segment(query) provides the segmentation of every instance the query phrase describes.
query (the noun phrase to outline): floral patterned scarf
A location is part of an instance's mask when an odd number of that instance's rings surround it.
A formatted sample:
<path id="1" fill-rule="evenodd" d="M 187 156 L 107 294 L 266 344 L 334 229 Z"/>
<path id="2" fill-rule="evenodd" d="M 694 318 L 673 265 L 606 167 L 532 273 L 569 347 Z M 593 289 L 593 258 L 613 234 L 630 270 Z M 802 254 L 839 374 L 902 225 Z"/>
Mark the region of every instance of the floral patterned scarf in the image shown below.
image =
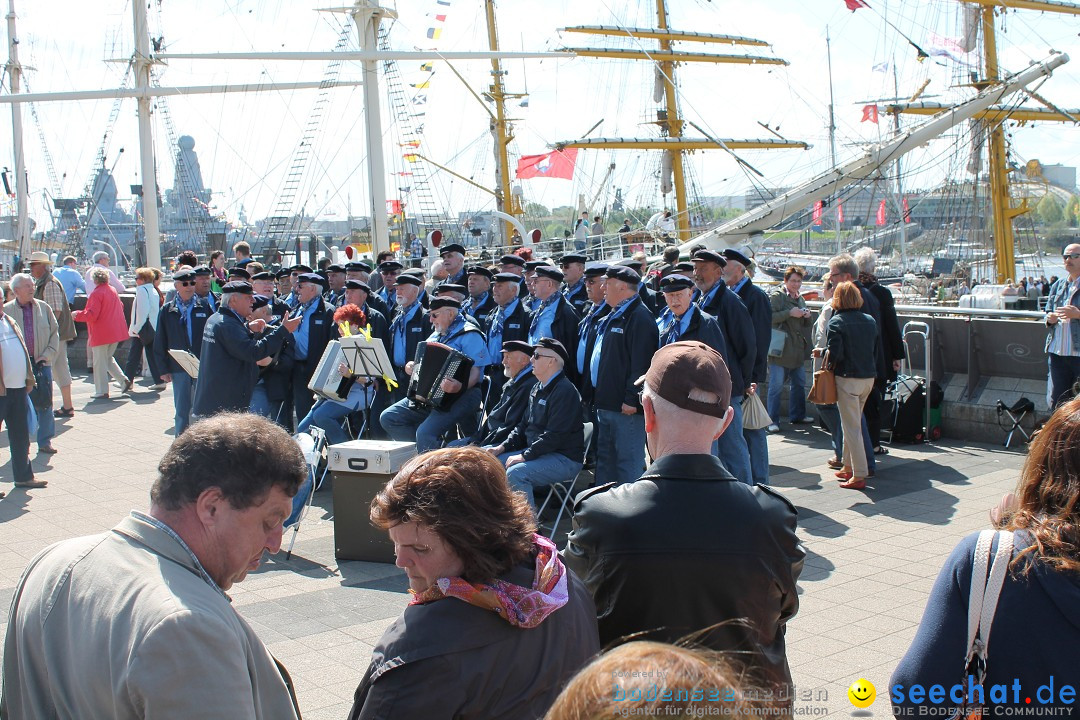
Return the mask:
<path id="1" fill-rule="evenodd" d="M 495 611 L 502 618 L 516 627 L 533 628 L 539 625 L 547 616 L 567 603 L 568 595 L 566 569 L 558 555 L 557 549 L 550 540 L 538 534 L 534 534 L 534 545 L 537 551 L 533 584 L 530 589 L 502 580 L 489 584 L 473 584 L 460 577 L 441 578 L 427 590 L 413 595 L 410 605 L 424 604 L 448 597 L 455 597 L 475 606 Z"/>

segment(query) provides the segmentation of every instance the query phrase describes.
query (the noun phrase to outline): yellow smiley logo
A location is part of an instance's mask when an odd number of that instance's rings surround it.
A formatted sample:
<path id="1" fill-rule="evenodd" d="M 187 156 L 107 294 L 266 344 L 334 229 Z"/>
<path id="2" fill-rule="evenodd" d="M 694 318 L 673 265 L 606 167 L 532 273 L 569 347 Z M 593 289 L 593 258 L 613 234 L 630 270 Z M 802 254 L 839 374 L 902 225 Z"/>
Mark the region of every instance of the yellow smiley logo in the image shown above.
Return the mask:
<path id="1" fill-rule="evenodd" d="M 867 708 L 872 704 L 876 698 L 876 689 L 874 685 L 864 678 L 860 678 L 850 685 L 847 692 L 848 698 L 852 705 L 858 708 Z"/>

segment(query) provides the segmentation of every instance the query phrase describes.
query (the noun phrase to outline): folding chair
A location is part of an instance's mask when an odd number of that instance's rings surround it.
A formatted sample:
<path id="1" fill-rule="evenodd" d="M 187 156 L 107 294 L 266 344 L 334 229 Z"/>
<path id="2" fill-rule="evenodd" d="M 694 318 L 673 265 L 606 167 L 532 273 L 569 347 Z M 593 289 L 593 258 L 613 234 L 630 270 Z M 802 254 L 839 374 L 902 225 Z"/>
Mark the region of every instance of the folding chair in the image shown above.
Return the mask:
<path id="1" fill-rule="evenodd" d="M 292 512 L 283 524 L 284 530 L 293 529 L 287 551 L 286 560 L 291 559 L 291 554 L 301 522 L 306 515 L 313 501 L 315 491 L 321 487 L 328 469 L 324 468 L 320 475 L 318 471 L 326 441 L 324 430 L 312 425 L 306 432 L 296 434 L 294 438 L 304 455 L 308 468 L 307 476 L 293 499 Z"/>
<path id="2" fill-rule="evenodd" d="M 1029 432 L 1022 425 L 1023 421 L 1030 415 L 1034 431 L 1035 413 L 1035 407 L 1034 402 L 1024 396 L 1011 406 L 1006 406 L 1004 402 L 999 399 L 996 404 L 999 425 L 1007 432 L 1004 445 L 1007 449 L 1011 444 L 1014 435 L 1018 430 L 1023 436 L 1026 441 L 1030 441 L 1031 437 Z M 1002 415 L 1006 415 L 1011 422 L 1011 426 L 1007 428 L 1002 424 Z"/>
<path id="3" fill-rule="evenodd" d="M 554 539 L 563 514 L 573 501 L 576 484 L 584 470 L 582 470 L 568 483 L 554 483 L 550 486 L 547 494 L 537 513 L 538 522 L 547 506 L 554 499 L 560 505 L 554 522 L 548 529 L 548 537 Z M 584 423 L 584 443 L 587 448 L 591 440 L 594 427 L 592 423 Z"/>

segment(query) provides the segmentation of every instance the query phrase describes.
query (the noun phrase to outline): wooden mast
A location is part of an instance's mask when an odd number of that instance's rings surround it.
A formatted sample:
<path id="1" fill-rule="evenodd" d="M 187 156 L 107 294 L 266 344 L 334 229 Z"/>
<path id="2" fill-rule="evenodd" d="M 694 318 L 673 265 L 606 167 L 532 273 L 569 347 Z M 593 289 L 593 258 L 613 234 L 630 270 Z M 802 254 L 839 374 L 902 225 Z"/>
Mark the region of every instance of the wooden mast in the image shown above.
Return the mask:
<path id="1" fill-rule="evenodd" d="M 520 94 L 506 93 L 503 83 L 503 72 L 498 54 L 491 57 L 492 81 L 486 96 L 492 100 L 495 108 L 491 123 L 491 131 L 493 136 L 497 178 L 496 183 L 497 189 L 495 196 L 497 210 L 517 217 L 522 211 L 511 190 L 511 174 L 508 149 L 510 143 L 514 138 L 513 127 L 506 116 L 505 102 L 507 98 L 522 96 Z M 496 54 L 499 50 L 494 0 L 485 0 L 489 46 L 490 51 Z M 500 245 L 508 245 L 508 229 L 512 231 L 513 225 L 509 223 L 500 223 Z"/>

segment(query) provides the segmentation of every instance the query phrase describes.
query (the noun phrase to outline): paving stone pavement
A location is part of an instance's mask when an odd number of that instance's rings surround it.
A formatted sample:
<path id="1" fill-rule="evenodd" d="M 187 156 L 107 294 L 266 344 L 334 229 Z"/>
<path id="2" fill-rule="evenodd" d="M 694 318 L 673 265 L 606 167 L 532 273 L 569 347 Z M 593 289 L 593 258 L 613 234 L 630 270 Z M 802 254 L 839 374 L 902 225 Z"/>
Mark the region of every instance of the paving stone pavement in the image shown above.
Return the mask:
<path id="1" fill-rule="evenodd" d="M 929 590 L 945 557 L 963 536 L 988 525 L 987 510 L 1014 486 L 1024 455 L 1014 449 L 945 441 L 933 446 L 897 446 L 878 464 L 878 475 L 865 493 L 841 490 L 824 463 L 830 454 L 825 433 L 808 426 L 784 426 L 781 434 L 769 436 L 773 484 L 799 508 L 801 537 L 809 554 L 800 582 L 801 609 L 788 628 L 788 654 L 798 692 L 811 691 L 816 700 L 798 704 L 817 715 L 848 716 L 853 709 L 846 699 L 846 686 L 861 676 L 877 685 L 879 700 L 869 709 L 877 717 L 888 717 L 886 685 L 891 672 L 914 636 Z M 307 720 L 344 719 L 375 642 L 407 603 L 405 576 L 392 565 L 335 561 L 330 491 L 322 491 L 299 533 L 291 561 L 278 554 L 231 591 L 236 607 L 291 672 L 296 682 L 301 710 Z M 0 632 L 5 632 L 11 595 L 25 564 L 46 545 L 73 536 L 106 531 L 131 509 L 145 509 L 156 466 L 172 439 L 172 392 L 154 393 L 141 381 L 129 398 L 114 389 L 112 401 L 91 401 L 92 384 L 85 378 L 75 379 L 75 418 L 58 420 L 57 454 L 32 460 L 38 477 L 50 481 L 46 490 L 13 490 L 5 433 L 0 433 L 0 488 L 9 492 L 0 503 Z"/>

